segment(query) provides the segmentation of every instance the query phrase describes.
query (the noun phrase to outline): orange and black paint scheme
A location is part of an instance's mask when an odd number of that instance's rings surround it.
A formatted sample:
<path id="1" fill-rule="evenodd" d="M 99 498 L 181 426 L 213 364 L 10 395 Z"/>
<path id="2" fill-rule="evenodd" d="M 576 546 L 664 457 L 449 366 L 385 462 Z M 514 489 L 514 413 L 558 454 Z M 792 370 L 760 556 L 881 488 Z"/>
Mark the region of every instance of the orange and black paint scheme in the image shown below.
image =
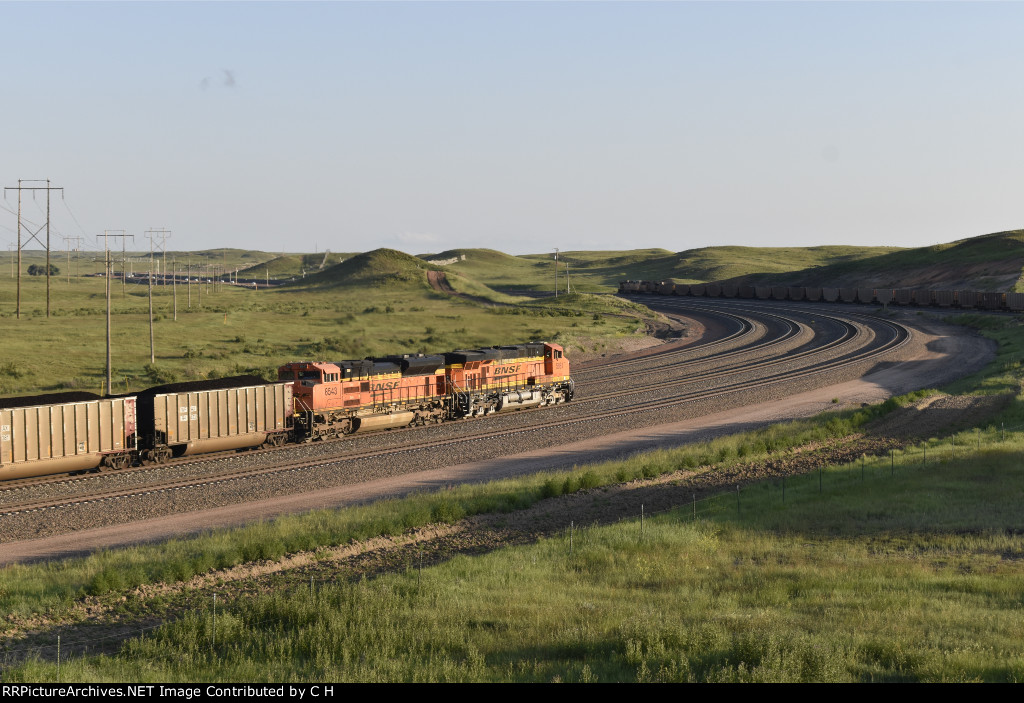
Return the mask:
<path id="1" fill-rule="evenodd" d="M 327 438 L 363 430 L 422 425 L 503 411 L 566 402 L 573 398 L 573 385 L 568 362 L 560 345 L 543 342 L 457 351 L 434 355 L 406 355 L 337 362 L 294 362 L 279 368 L 279 380 L 294 382 L 295 432 L 306 440 Z"/>

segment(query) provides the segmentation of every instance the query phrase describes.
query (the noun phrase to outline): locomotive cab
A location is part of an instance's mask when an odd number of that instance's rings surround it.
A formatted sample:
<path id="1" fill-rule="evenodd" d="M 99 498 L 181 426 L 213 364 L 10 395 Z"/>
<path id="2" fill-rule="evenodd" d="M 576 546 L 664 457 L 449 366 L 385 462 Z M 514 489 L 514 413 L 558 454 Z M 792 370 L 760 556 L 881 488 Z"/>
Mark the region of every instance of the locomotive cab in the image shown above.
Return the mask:
<path id="1" fill-rule="evenodd" d="M 328 398 L 337 398 L 340 394 L 341 379 L 342 373 L 338 366 L 330 363 L 308 362 L 293 362 L 279 368 L 278 377 L 280 381 L 294 381 L 294 391 L 293 396 L 297 410 L 310 410 L 325 405 Z"/>
<path id="2" fill-rule="evenodd" d="M 544 360 L 545 374 L 555 380 L 565 380 L 569 378 L 569 365 L 568 361 L 565 357 L 563 347 L 557 344 L 545 343 Z"/>

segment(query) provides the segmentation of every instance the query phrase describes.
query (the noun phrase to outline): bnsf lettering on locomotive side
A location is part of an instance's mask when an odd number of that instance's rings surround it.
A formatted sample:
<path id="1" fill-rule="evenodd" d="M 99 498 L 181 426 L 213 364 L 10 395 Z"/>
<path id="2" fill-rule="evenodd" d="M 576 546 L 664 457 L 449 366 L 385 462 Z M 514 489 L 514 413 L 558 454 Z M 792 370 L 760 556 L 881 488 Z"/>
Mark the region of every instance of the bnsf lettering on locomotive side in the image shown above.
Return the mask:
<path id="1" fill-rule="evenodd" d="M 520 363 L 516 365 L 508 366 L 499 366 L 494 368 L 494 374 L 513 374 L 518 372 L 521 366 Z"/>
<path id="2" fill-rule="evenodd" d="M 375 391 L 384 390 L 390 390 L 394 389 L 398 387 L 401 381 L 390 381 L 388 382 L 383 382 L 375 384 L 372 384 L 371 388 Z"/>

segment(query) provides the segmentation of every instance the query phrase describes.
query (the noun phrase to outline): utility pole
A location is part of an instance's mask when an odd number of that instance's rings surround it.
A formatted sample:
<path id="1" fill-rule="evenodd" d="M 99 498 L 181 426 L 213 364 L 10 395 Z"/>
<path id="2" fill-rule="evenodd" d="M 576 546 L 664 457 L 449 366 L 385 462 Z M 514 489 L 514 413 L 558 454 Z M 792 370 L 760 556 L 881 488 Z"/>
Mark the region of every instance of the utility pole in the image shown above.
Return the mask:
<path id="1" fill-rule="evenodd" d="M 76 251 L 76 264 L 78 264 L 78 270 L 80 275 L 80 253 L 82 238 L 81 236 L 67 236 L 61 235 L 69 245 L 68 257 L 70 257 L 70 242 L 74 241 L 75 243 L 74 251 Z M 70 278 L 70 258 L 68 258 L 68 278 Z M 75 277 L 80 277 L 77 273 Z"/>
<path id="2" fill-rule="evenodd" d="M 26 246 L 33 238 L 43 247 L 43 242 L 36 237 L 45 226 L 46 232 L 46 277 L 47 293 L 46 316 L 50 317 L 50 190 L 60 190 L 63 199 L 63 188 L 51 187 L 49 179 L 19 179 L 17 187 L 4 187 L 5 198 L 7 190 L 18 190 L 17 232 L 18 262 L 16 317 L 20 320 L 21 284 L 21 251 L 23 246 L 21 236 L 22 228 L 21 203 L 23 190 L 37 191 L 42 190 L 46 191 L 47 204 L 46 211 L 46 221 L 35 232 L 31 232 L 26 225 L 25 229 L 30 232 L 29 240 L 25 242 Z M 23 186 L 22 183 L 45 183 L 45 186 Z"/>
<path id="3" fill-rule="evenodd" d="M 175 258 L 172 255 L 172 284 L 173 306 L 173 320 L 177 322 L 176 290 L 176 286 L 177 270 Z"/>
<path id="4" fill-rule="evenodd" d="M 566 294 L 567 296 L 571 294 L 570 284 L 569 277 L 569 264 L 568 260 L 565 261 L 566 265 Z"/>
<path id="5" fill-rule="evenodd" d="M 558 255 L 559 249 L 555 247 L 554 261 L 555 265 L 554 269 L 555 281 L 554 289 L 555 293 L 555 298 L 559 297 L 558 296 L 557 269 L 558 269 Z"/>
<path id="6" fill-rule="evenodd" d="M 190 252 L 187 255 L 187 263 L 186 267 L 187 275 L 186 279 L 187 285 L 187 297 L 188 303 L 187 305 L 188 309 L 191 309 L 191 275 Z"/>
<path id="7" fill-rule="evenodd" d="M 133 235 L 127 235 L 125 230 L 105 230 L 104 237 L 121 237 L 122 241 L 122 298 L 126 297 L 126 292 L 125 288 L 126 284 L 125 279 L 125 240 L 130 237 L 133 238 Z M 113 271 L 112 266 L 108 275 L 112 276 Z"/>
<path id="8" fill-rule="evenodd" d="M 122 298 L 126 298 L 126 262 L 125 237 L 122 237 Z"/>
<path id="9" fill-rule="evenodd" d="M 67 258 L 67 263 L 66 265 L 67 269 L 66 273 L 67 281 L 67 285 L 70 286 L 70 248 L 69 239 L 71 238 L 61 235 L 65 241 Z"/>
<path id="10" fill-rule="evenodd" d="M 104 252 L 106 292 L 106 360 L 107 392 L 108 396 L 113 394 L 112 387 L 111 335 L 111 290 L 112 264 L 108 242 L 108 237 L 121 237 L 123 242 L 126 237 L 133 237 L 133 235 L 127 235 L 124 230 L 105 230 L 103 235 L 104 241 Z"/>
<path id="11" fill-rule="evenodd" d="M 149 321 L 150 335 L 151 357 L 151 364 L 155 364 L 155 347 L 154 332 L 153 309 L 152 297 L 153 277 L 153 271 L 154 239 L 159 238 L 162 247 L 166 238 L 170 236 L 170 231 L 163 228 L 159 229 L 151 229 L 144 232 L 150 241 L 151 246 L 149 278 L 148 277 L 149 299 Z"/>

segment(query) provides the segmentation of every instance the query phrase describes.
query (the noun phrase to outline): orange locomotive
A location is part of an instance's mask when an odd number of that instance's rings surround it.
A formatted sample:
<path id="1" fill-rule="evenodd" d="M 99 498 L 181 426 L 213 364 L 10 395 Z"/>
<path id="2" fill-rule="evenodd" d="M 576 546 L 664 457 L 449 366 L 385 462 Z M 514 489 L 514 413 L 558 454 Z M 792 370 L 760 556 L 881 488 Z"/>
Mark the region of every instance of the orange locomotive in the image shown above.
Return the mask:
<path id="1" fill-rule="evenodd" d="M 330 363 L 316 362 L 294 362 L 279 368 L 279 380 L 294 382 L 294 430 L 297 436 L 307 440 L 344 435 L 363 430 L 421 425 L 502 411 L 566 402 L 573 398 L 573 383 L 563 348 L 555 344 L 538 342 L 518 345 L 454 351 L 438 355 L 405 355 Z"/>

